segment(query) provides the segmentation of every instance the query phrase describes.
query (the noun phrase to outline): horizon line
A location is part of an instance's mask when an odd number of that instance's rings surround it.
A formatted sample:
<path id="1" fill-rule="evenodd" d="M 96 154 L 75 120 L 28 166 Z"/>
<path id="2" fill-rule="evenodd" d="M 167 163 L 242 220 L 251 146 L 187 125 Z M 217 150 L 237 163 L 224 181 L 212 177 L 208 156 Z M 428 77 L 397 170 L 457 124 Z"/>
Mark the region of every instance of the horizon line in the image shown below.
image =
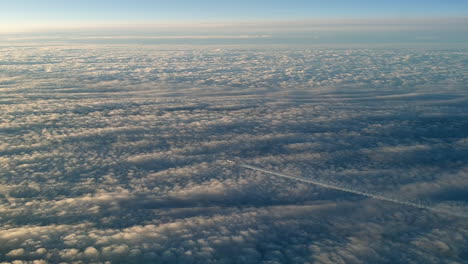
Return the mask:
<path id="1" fill-rule="evenodd" d="M 398 27 L 403 31 L 405 26 L 413 27 L 411 29 L 426 29 L 431 26 L 447 28 L 456 25 L 468 30 L 468 16 L 459 16 L 455 17 L 447 16 L 389 16 L 383 17 L 344 18 L 342 17 L 318 18 L 284 19 L 268 19 L 234 20 L 230 19 L 218 20 L 181 20 L 135 21 L 129 22 L 121 21 L 107 22 L 91 21 L 83 23 L 73 22 L 54 21 L 43 23 L 35 23 L 31 22 L 21 23 L 3 23 L 0 27 L 0 34 L 31 33 L 39 31 L 44 32 L 51 32 L 65 30 L 69 31 L 102 30 L 111 30 L 122 29 L 131 30 L 172 29 L 176 30 L 185 29 L 215 29 L 219 28 L 240 29 L 254 29 L 259 30 L 266 29 L 270 30 L 275 29 L 289 29 L 294 28 L 306 30 L 311 29 L 317 30 L 322 29 L 351 29 L 355 27 L 359 29 L 365 28 L 380 29 L 391 26 Z"/>

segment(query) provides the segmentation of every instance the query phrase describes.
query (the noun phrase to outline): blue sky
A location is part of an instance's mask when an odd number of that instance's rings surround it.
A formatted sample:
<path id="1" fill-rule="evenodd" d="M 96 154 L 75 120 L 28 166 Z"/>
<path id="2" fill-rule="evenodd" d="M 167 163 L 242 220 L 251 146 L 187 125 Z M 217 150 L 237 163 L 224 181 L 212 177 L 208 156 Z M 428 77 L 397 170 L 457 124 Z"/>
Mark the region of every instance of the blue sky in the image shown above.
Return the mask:
<path id="1" fill-rule="evenodd" d="M 325 1 L 311 0 L 258 0 L 254 1 L 250 0 L 225 1 L 207 0 L 196 1 L 190 0 L 174 0 L 170 1 L 148 0 L 83 0 L 79 1 L 63 0 L 26 0 L 4 1 L 0 0 L 0 22 L 9 24 L 22 23 L 51 22 L 69 23 L 90 23 L 94 22 L 109 23 L 120 22 L 133 23 L 167 20 L 222 20 L 293 19 L 316 18 L 366 18 L 403 16 L 407 17 L 420 16 L 440 17 L 463 16 L 468 15 L 468 1 L 464 0 L 363 0 L 356 1 L 348 0 L 329 0 Z"/>
<path id="2" fill-rule="evenodd" d="M 218 38 L 217 42 L 233 43 L 233 39 L 223 40 L 226 36 L 239 38 L 238 43 L 340 43 L 359 42 L 378 43 L 435 42 L 468 43 L 468 0 L 321 0 L 244 0 L 230 1 L 202 0 L 198 1 L 186 0 L 163 1 L 159 0 L 83 0 L 79 1 L 65 0 L 20 0 L 10 1 L 0 0 L 0 35 L 24 33 L 32 35 L 38 42 L 37 35 L 43 40 L 50 40 L 51 36 L 82 41 L 109 42 L 109 39 L 95 39 L 111 37 L 113 42 L 127 41 L 136 37 L 139 44 L 144 37 L 144 43 L 174 43 L 174 40 L 167 40 L 166 37 L 178 36 L 177 43 L 186 43 L 188 38 L 197 37 L 196 42 L 209 43 L 205 38 Z M 15 36 L 7 39 L 17 41 L 25 36 Z"/>

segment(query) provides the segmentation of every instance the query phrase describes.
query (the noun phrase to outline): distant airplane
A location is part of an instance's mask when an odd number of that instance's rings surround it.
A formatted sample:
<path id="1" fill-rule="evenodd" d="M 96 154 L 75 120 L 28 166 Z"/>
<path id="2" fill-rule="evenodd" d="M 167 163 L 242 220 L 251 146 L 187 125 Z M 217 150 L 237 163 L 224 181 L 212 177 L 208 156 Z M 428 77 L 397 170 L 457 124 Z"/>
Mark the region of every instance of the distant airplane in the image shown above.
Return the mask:
<path id="1" fill-rule="evenodd" d="M 464 213 L 455 212 L 426 205 L 407 201 L 400 200 L 371 193 L 357 190 L 328 183 L 321 182 L 313 179 L 306 178 L 288 175 L 272 171 L 267 170 L 253 166 L 242 163 L 238 161 L 226 160 L 229 163 L 233 165 L 237 165 L 244 168 L 257 171 L 264 173 L 298 181 L 304 182 L 316 185 L 325 188 L 356 194 L 384 201 L 386 201 L 402 205 L 414 207 L 428 210 L 433 212 L 456 216 L 461 217 L 468 217 L 468 214 Z"/>

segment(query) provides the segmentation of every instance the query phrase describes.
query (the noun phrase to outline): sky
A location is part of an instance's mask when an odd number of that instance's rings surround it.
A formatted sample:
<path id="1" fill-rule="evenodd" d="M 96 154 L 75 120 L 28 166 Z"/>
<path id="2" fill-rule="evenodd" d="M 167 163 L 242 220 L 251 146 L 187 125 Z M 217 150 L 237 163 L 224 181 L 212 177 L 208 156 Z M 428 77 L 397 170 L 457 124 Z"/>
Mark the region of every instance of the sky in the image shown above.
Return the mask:
<path id="1" fill-rule="evenodd" d="M 94 44 L 271 44 L 315 44 L 313 45 L 352 43 L 382 44 L 397 43 L 450 43 L 458 45 L 468 42 L 468 2 L 460 0 L 421 0 L 405 1 L 401 0 L 363 1 L 333 0 L 328 1 L 306 0 L 281 1 L 277 0 L 240 1 L 221 1 L 207 0 L 197 1 L 181 0 L 167 1 L 131 0 L 71 1 L 60 0 L 40 1 L 27 0 L 9 1 L 0 1 L 0 40 L 4 42 L 55 42 L 68 42 Z"/>
<path id="2" fill-rule="evenodd" d="M 172 21 L 177 20 L 252 20 L 267 19 L 271 20 L 286 19 L 337 18 L 366 18 L 389 17 L 443 17 L 464 16 L 468 15 L 468 2 L 463 0 L 414 0 L 410 1 L 398 0 L 383 0 L 379 1 L 367 0 L 358 1 L 340 0 L 319 1 L 315 0 L 292 0 L 288 1 L 270 0 L 264 0 L 250 1 L 246 0 L 230 1 L 224 1 L 204 0 L 200 1 L 182 0 L 167 1 L 131 0 L 106 0 L 96 1 L 86 0 L 78 1 L 54 0 L 46 1 L 26 0 L 6 1 L 1 1 L 0 18 L 1 23 L 15 24 L 44 23 L 136 23 L 166 20 Z"/>

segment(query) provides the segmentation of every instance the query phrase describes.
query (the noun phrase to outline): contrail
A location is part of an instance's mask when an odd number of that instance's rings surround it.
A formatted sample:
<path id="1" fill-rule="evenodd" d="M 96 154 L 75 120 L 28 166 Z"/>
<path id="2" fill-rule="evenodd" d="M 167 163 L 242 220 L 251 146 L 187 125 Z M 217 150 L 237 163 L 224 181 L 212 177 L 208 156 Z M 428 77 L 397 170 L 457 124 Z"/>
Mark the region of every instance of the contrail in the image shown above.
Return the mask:
<path id="1" fill-rule="evenodd" d="M 384 201 L 392 202 L 393 203 L 427 210 L 438 213 L 456 216 L 463 217 L 468 217 L 467 214 L 453 212 L 429 206 L 421 204 L 396 199 L 375 194 L 352 189 L 329 184 L 314 180 L 296 176 L 291 176 L 284 174 L 272 171 L 267 170 L 253 166 L 233 161 L 228 160 L 228 162 L 236 164 L 241 167 L 261 172 L 272 175 L 294 180 L 308 183 L 316 185 L 322 187 L 326 188 L 360 195 Z"/>

